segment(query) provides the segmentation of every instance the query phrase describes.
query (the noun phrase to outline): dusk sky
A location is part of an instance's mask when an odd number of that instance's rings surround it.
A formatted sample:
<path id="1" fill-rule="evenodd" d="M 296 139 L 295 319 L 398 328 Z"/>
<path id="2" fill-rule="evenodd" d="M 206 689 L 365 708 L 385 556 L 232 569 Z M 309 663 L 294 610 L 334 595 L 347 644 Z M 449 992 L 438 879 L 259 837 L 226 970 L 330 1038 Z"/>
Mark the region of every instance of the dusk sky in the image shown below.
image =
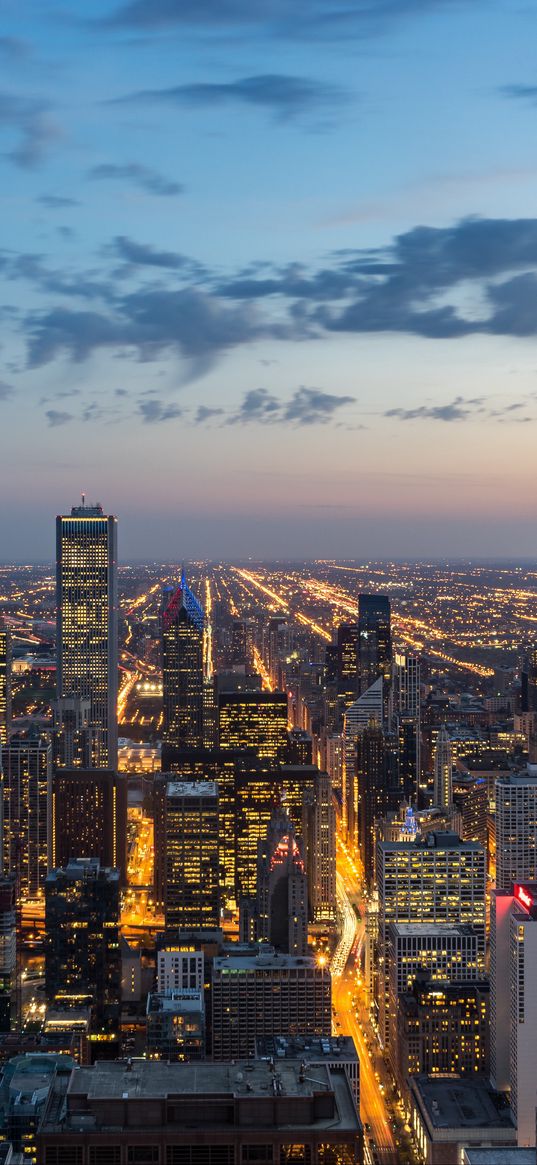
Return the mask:
<path id="1" fill-rule="evenodd" d="M 521 0 L 83 0 L 63 3 L 0 0 L 1 318 L 0 376 L 1 476 L 0 560 L 52 560 L 55 513 L 68 512 L 83 491 L 120 519 L 120 558 L 347 557 L 536 556 L 537 287 L 537 5 Z"/>

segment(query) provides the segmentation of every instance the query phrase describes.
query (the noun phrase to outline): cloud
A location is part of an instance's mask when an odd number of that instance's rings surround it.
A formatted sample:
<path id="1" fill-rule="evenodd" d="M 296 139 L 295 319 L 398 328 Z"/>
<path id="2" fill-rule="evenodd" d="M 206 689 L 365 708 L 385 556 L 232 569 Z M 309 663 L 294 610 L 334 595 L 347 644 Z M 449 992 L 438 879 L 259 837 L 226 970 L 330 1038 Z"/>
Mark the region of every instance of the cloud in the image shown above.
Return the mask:
<path id="1" fill-rule="evenodd" d="M 266 74 L 247 77 L 232 82 L 214 83 L 192 83 L 161 89 L 142 90 L 116 100 L 120 102 L 156 102 L 192 108 L 219 107 L 224 103 L 233 104 L 243 104 L 265 108 L 271 111 L 278 122 L 287 121 L 305 112 L 341 101 L 343 94 L 337 87 L 320 81 L 281 74 Z"/>
<path id="2" fill-rule="evenodd" d="M 16 37 L 6 36 L 0 36 L 0 53 L 6 60 L 10 61 L 19 62 L 29 55 L 29 47 L 28 43 L 21 39 Z"/>
<path id="3" fill-rule="evenodd" d="M 318 389 L 310 389 L 301 386 L 288 401 L 282 401 L 262 387 L 246 393 L 238 410 L 228 419 L 227 424 L 264 423 L 287 423 L 300 426 L 326 423 L 332 419 L 336 411 L 348 404 L 353 403 L 355 398 L 330 394 Z"/>
<path id="4" fill-rule="evenodd" d="M 25 322 L 28 344 L 28 362 L 30 367 L 38 367 L 64 354 L 76 361 L 82 361 L 99 349 L 132 350 L 143 360 L 155 359 L 166 350 L 193 361 L 198 372 L 206 371 L 217 354 L 260 337 L 279 334 L 282 330 L 262 325 L 252 311 L 230 307 L 192 287 L 178 290 L 142 289 L 111 301 L 110 311 L 79 311 L 64 307 L 29 313 Z"/>
<path id="5" fill-rule="evenodd" d="M 11 397 L 14 393 L 14 388 L 9 384 L 0 380 L 0 401 L 5 401 Z"/>
<path id="6" fill-rule="evenodd" d="M 500 88 L 500 93 L 504 96 L 515 99 L 524 100 L 532 104 L 537 104 L 537 85 L 515 84 L 510 84 Z"/>
<path id="7" fill-rule="evenodd" d="M 158 172 L 139 163 L 132 162 L 123 164 L 103 163 L 92 167 L 87 173 L 87 177 L 92 180 L 122 182 L 127 182 L 153 195 L 167 197 L 179 195 L 185 191 L 183 185 L 165 177 Z"/>
<path id="8" fill-rule="evenodd" d="M 292 5 L 285 0 L 219 0 L 126 0 L 103 23 L 111 27 L 145 30 L 158 30 L 176 26 L 201 31 L 242 27 L 261 31 L 279 38 L 320 38 L 324 41 L 353 37 L 365 37 L 383 33 L 402 20 L 457 3 L 457 0 L 294 0 Z"/>
<path id="9" fill-rule="evenodd" d="M 47 418 L 50 427 L 59 427 L 69 422 L 73 419 L 73 415 L 67 412 L 50 409 L 52 410 L 47 410 L 45 414 Z"/>
<path id="10" fill-rule="evenodd" d="M 66 209 L 80 206 L 80 202 L 78 200 L 68 197 L 44 194 L 37 197 L 36 201 L 42 205 L 49 209 Z"/>
<path id="11" fill-rule="evenodd" d="M 474 419 L 482 420 L 489 419 L 514 421 L 518 422 L 531 420 L 527 416 L 520 418 L 512 415 L 528 405 L 528 401 L 511 402 L 505 405 L 491 405 L 485 397 L 470 398 L 466 399 L 459 396 L 452 401 L 444 405 L 423 405 L 410 408 L 398 407 L 387 410 L 382 416 L 389 418 L 397 418 L 404 421 L 421 420 L 434 420 L 448 423 Z"/>
<path id="12" fill-rule="evenodd" d="M 180 417 L 183 411 L 179 406 L 173 404 L 169 405 L 165 405 L 159 400 L 152 399 L 139 402 L 138 411 L 145 423 L 153 423 L 162 422 Z"/>
<path id="13" fill-rule="evenodd" d="M 263 388 L 247 391 L 237 412 L 228 420 L 228 424 L 247 423 L 253 421 L 272 421 L 279 419 L 280 403 L 277 398 Z"/>
<path id="14" fill-rule="evenodd" d="M 285 407 L 282 419 L 302 425 L 306 425 L 318 423 L 325 423 L 332 418 L 335 412 L 347 404 L 354 403 L 355 398 L 343 395 L 339 396 L 327 393 L 320 390 L 301 387 L 293 395 L 290 401 Z"/>
<path id="15" fill-rule="evenodd" d="M 220 408 L 213 408 L 206 406 L 200 405 L 197 410 L 195 421 L 196 424 L 202 424 L 216 416 L 220 416 L 224 414 L 224 409 Z"/>
<path id="16" fill-rule="evenodd" d="M 279 268 L 262 261 L 225 278 L 184 255 L 119 235 L 100 253 L 126 263 L 110 272 L 49 270 L 41 254 L 0 254 L 0 263 L 8 279 L 28 279 L 41 293 L 57 299 L 51 306 L 17 315 L 26 339 L 29 366 L 36 367 L 63 356 L 81 362 L 101 348 L 147 361 L 160 359 L 164 352 L 188 362 L 183 372 L 191 379 L 204 374 L 225 351 L 264 339 L 303 340 L 333 333 L 399 333 L 446 340 L 472 335 L 504 335 L 523 338 L 537 336 L 537 219 L 469 219 L 439 229 L 420 225 L 397 236 L 382 249 L 333 252 L 316 267 L 295 263 Z M 301 395 L 292 405 L 302 417 L 312 410 L 316 423 L 320 418 L 322 396 Z M 254 396 L 246 404 L 270 412 L 270 399 Z M 159 282 L 148 285 L 140 277 L 148 269 L 159 270 Z M 93 302 L 90 310 L 75 310 L 74 298 Z M 122 277 L 127 273 L 135 286 L 126 294 Z"/>
<path id="17" fill-rule="evenodd" d="M 126 235 L 116 236 L 112 244 L 112 248 L 119 257 L 128 263 L 139 266 L 147 265 L 175 270 L 184 266 L 188 261 L 179 253 L 158 250 L 150 245 L 142 244 L 130 239 Z"/>
<path id="18" fill-rule="evenodd" d="M 36 167 L 44 160 L 50 148 L 62 136 L 59 126 L 52 120 L 48 103 L 33 98 L 22 98 L 7 92 L 0 92 L 0 131 L 15 132 L 19 139 L 16 145 L 7 155 L 18 167 L 30 169 Z"/>

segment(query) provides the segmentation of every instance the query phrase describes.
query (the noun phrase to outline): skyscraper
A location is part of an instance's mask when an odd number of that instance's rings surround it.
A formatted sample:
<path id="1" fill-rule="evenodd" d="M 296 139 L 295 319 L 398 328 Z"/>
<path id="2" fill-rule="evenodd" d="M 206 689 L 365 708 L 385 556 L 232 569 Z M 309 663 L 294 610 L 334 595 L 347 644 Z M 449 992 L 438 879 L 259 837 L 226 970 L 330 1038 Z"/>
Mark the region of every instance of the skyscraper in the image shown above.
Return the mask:
<path id="1" fill-rule="evenodd" d="M 221 749 L 242 749 L 252 751 L 261 759 L 269 759 L 276 763 L 284 761 L 287 751 L 287 719 L 288 715 L 287 694 L 280 691 L 224 692 L 219 695 L 219 743 Z"/>
<path id="2" fill-rule="evenodd" d="M 461 841 L 457 835 L 449 832 L 428 833 L 427 838 L 406 842 L 379 842 L 377 848 L 377 876 L 379 895 L 379 964 L 378 993 L 380 1034 L 382 1042 L 389 1038 L 388 968 L 386 961 L 388 927 L 392 923 L 435 924 L 447 927 L 465 925 L 473 928 L 478 940 L 478 961 L 480 972 L 484 971 L 485 949 L 485 851 L 479 843 Z"/>
<path id="3" fill-rule="evenodd" d="M 127 878 L 127 774 L 108 770 L 90 770 L 57 768 L 52 776 L 51 825 L 49 839 L 50 851 L 49 868 L 66 867 L 73 858 L 98 858 L 102 867 L 110 867 L 119 870 L 120 885 L 126 885 Z"/>
<path id="4" fill-rule="evenodd" d="M 117 697 L 118 675 L 117 620 L 117 522 L 115 517 L 105 515 L 100 505 L 86 506 L 83 498 L 81 506 L 73 507 L 70 516 L 58 516 L 56 524 L 57 554 L 57 695 L 60 706 L 66 696 L 90 701 L 91 768 L 115 768 L 117 764 Z"/>
<path id="5" fill-rule="evenodd" d="M 45 988 L 48 1002 L 62 1008 L 91 1007 L 94 1029 L 98 1026 L 106 1037 L 117 1034 L 119 1026 L 121 994 L 121 962 L 119 938 L 119 879 L 117 870 L 102 868 L 97 858 L 72 860 L 65 869 L 56 869 L 48 875 L 45 887 L 46 915 Z M 101 1059 L 106 1055 L 105 1048 L 95 1049 Z"/>
<path id="6" fill-rule="evenodd" d="M 307 879 L 301 853 L 292 823 L 282 809 L 276 809 L 270 822 L 266 837 L 258 846 L 256 901 L 249 899 L 241 903 L 241 914 L 254 922 L 253 933 L 242 934 L 245 939 L 253 938 L 270 943 L 280 952 L 298 956 L 307 954 L 308 924 L 308 900 Z"/>
<path id="7" fill-rule="evenodd" d="M 385 595 L 359 594 L 358 607 L 358 659 L 360 683 L 360 692 L 365 692 L 381 675 L 385 683 L 385 697 L 391 684 L 392 656 L 390 609 L 390 599 Z"/>
<path id="8" fill-rule="evenodd" d="M 433 802 L 436 807 L 447 808 L 452 804 L 452 776 L 453 754 L 451 739 L 447 729 L 443 726 L 438 729 L 434 757 L 434 789 Z"/>
<path id="9" fill-rule="evenodd" d="M 3 871 L 5 875 L 14 875 L 18 880 L 17 891 L 23 899 L 34 899 L 42 895 L 47 874 L 48 848 L 48 817 L 50 806 L 50 790 L 52 759 L 52 748 L 49 740 L 37 734 L 25 736 L 14 736 L 1 752 L 3 776 Z"/>
<path id="10" fill-rule="evenodd" d="M 0 746 L 7 743 L 11 718 L 11 682 L 12 648 L 10 630 L 0 617 Z"/>
<path id="11" fill-rule="evenodd" d="M 206 930 L 218 927 L 220 914 L 219 875 L 218 794 L 217 783 L 209 781 L 174 782 L 168 783 L 165 807 L 165 847 L 166 857 L 165 920 L 167 929 L 192 930 Z"/>
<path id="12" fill-rule="evenodd" d="M 529 766 L 527 771 L 503 776 L 496 781 L 495 791 L 496 805 L 496 885 L 499 890 L 510 890 L 514 882 L 537 882 L 537 767 Z"/>
<path id="13" fill-rule="evenodd" d="M 347 830 L 349 839 L 358 846 L 358 793 L 356 759 L 356 743 L 359 732 L 373 719 L 380 725 L 383 719 L 383 680 L 380 676 L 345 712 L 343 720 L 343 767 L 342 814 L 343 823 Z"/>
<path id="14" fill-rule="evenodd" d="M 162 617 L 162 647 L 164 718 L 163 741 L 163 772 L 169 768 L 168 756 L 172 749 L 200 748 L 204 745 L 203 726 L 204 686 L 203 681 L 203 638 L 204 616 L 202 607 L 188 586 L 183 571 L 179 587 L 172 591 L 166 587 Z"/>
<path id="15" fill-rule="evenodd" d="M 337 637 L 337 681 L 338 693 L 343 699 L 346 705 L 350 704 L 360 694 L 359 677 L 359 649 L 358 624 L 344 623 L 338 626 Z"/>

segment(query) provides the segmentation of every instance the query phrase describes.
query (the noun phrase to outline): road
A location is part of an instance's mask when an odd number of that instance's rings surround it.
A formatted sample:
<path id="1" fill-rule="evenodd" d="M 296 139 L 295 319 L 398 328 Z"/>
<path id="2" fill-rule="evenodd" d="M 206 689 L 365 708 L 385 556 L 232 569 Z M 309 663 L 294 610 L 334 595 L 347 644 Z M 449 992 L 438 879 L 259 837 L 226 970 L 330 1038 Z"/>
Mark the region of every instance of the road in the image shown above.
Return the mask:
<path id="1" fill-rule="evenodd" d="M 357 999 L 361 1006 L 360 994 L 363 989 L 357 976 L 355 954 L 363 942 L 365 927 L 365 905 L 362 892 L 359 867 L 342 842 L 338 839 L 337 856 L 337 877 L 338 897 L 343 915 L 343 930 L 332 964 L 332 996 L 335 1029 L 338 1034 L 351 1035 L 357 1049 L 360 1065 L 360 1113 L 369 1141 L 373 1141 L 378 1159 L 385 1165 L 394 1165 L 397 1161 L 397 1149 L 383 1093 L 385 1085 L 382 1081 L 383 1071 L 380 1055 L 368 1049 L 363 1028 L 358 1017 Z M 358 907 L 361 917 L 359 922 L 353 905 Z"/>

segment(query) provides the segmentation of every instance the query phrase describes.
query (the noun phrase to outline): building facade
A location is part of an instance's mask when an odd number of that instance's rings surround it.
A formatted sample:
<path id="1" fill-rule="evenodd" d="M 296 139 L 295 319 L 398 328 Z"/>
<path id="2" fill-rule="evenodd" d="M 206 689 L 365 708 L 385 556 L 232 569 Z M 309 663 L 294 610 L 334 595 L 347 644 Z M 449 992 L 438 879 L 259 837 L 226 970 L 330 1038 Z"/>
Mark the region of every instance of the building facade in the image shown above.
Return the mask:
<path id="1" fill-rule="evenodd" d="M 87 506 L 83 504 L 72 509 L 70 515 L 58 516 L 56 521 L 57 667 L 57 698 L 61 702 L 66 696 L 90 700 L 91 767 L 117 768 L 117 706 L 118 684 L 117 605 L 117 522 L 115 517 L 104 514 L 101 505 Z"/>

